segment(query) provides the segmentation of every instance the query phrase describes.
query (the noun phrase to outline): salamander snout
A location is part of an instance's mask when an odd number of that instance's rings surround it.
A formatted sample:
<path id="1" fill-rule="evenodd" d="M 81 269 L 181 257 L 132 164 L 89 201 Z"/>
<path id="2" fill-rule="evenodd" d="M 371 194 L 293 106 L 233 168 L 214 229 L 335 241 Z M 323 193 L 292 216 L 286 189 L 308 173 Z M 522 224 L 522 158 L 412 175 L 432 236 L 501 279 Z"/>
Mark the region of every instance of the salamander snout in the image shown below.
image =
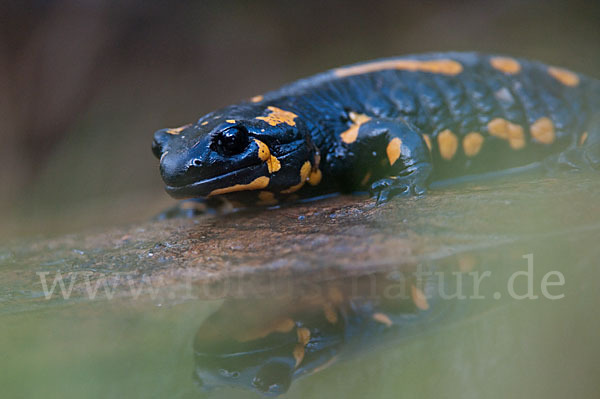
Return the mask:
<path id="1" fill-rule="evenodd" d="M 164 152 L 167 144 L 171 135 L 167 131 L 170 129 L 162 129 L 155 132 L 152 144 L 152 151 L 156 158 L 160 159 Z"/>

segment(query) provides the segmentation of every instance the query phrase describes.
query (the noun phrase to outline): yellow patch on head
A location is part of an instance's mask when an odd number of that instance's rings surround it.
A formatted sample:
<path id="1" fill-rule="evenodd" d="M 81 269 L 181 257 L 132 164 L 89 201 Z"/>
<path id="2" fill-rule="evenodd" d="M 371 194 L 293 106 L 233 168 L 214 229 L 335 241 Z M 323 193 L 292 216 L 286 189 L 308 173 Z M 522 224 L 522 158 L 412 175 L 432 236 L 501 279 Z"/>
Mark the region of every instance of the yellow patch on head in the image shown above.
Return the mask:
<path id="1" fill-rule="evenodd" d="M 509 74 L 516 74 L 520 72 L 521 68 L 520 63 L 516 60 L 512 58 L 506 57 L 493 57 L 490 59 L 490 63 L 493 68 L 504 73 Z"/>
<path id="2" fill-rule="evenodd" d="M 490 135 L 495 136 L 508 141 L 510 146 L 515 150 L 522 149 L 526 145 L 524 132 L 522 127 L 512 123 L 502 118 L 495 118 L 488 123 L 487 128 Z"/>
<path id="3" fill-rule="evenodd" d="M 227 119 L 226 122 L 228 123 L 232 123 L 232 124 L 236 123 L 236 120 L 232 119 Z"/>
<path id="4" fill-rule="evenodd" d="M 399 158 L 401 154 L 401 150 L 402 142 L 400 138 L 393 138 L 388 144 L 386 148 L 386 152 L 390 165 L 393 165 Z"/>
<path id="5" fill-rule="evenodd" d="M 402 70 L 418 72 L 425 72 L 448 75 L 457 75 L 463 71 L 462 65 L 458 62 L 450 59 L 426 60 L 418 60 L 405 59 L 401 60 L 393 60 L 377 61 L 360 65 L 339 68 L 334 70 L 335 77 L 344 77 L 357 75 L 385 70 Z"/>
<path id="6" fill-rule="evenodd" d="M 258 157 L 263 161 L 267 161 L 270 157 L 271 156 L 270 151 L 267 145 L 263 142 L 257 139 L 254 139 L 259 148 L 258 149 Z"/>
<path id="7" fill-rule="evenodd" d="M 178 127 L 179 128 L 171 128 L 166 130 L 166 133 L 173 135 L 177 135 L 181 133 L 180 132 L 191 126 L 193 124 L 186 124 L 186 125 Z"/>
<path id="8" fill-rule="evenodd" d="M 349 118 L 353 123 L 350 128 L 340 134 L 341 139 L 345 143 L 350 144 L 356 141 L 358 134 L 359 129 L 361 125 L 371 120 L 371 117 L 364 114 L 360 114 L 353 112 L 349 112 Z"/>
<path id="9" fill-rule="evenodd" d="M 266 205 L 268 206 L 277 204 L 278 202 L 273 193 L 268 191 L 262 191 L 258 193 L 259 202 L 258 200 L 258 205 Z"/>
<path id="10" fill-rule="evenodd" d="M 573 87 L 578 85 L 580 80 L 577 74 L 568 70 L 556 67 L 548 67 L 548 73 L 554 78 L 564 85 L 568 86 Z"/>
<path id="11" fill-rule="evenodd" d="M 267 122 L 269 125 L 274 126 L 284 123 L 290 126 L 296 126 L 294 119 L 299 116 L 292 112 L 283 110 L 279 108 L 272 106 L 268 106 L 267 108 L 270 112 L 270 114 L 266 116 L 262 116 L 254 118 Z"/>
<path id="12" fill-rule="evenodd" d="M 232 186 L 219 189 L 215 189 L 208 194 L 209 198 L 211 196 L 224 194 L 233 192 L 244 191 L 257 190 L 262 189 L 267 187 L 270 181 L 269 177 L 263 176 L 257 178 L 251 182 L 247 184 L 237 184 Z"/>
<path id="13" fill-rule="evenodd" d="M 578 143 L 579 146 L 583 146 L 585 143 L 588 137 L 588 132 L 586 131 L 587 132 L 583 132 L 580 137 Z"/>
<path id="14" fill-rule="evenodd" d="M 449 160 L 453 158 L 457 150 L 458 146 L 458 139 L 456 135 L 447 129 L 438 134 L 437 138 L 440 154 L 444 159 Z"/>
<path id="15" fill-rule="evenodd" d="M 427 134 L 423 134 L 422 136 L 430 152 L 432 150 L 432 146 L 431 137 Z"/>
<path id="16" fill-rule="evenodd" d="M 263 161 L 267 162 L 267 165 L 269 173 L 273 173 L 279 171 L 281 168 L 281 164 L 279 160 L 275 156 L 271 155 L 270 150 L 266 144 L 258 139 L 254 139 L 258 146 L 259 147 L 258 152 L 258 157 Z"/>
<path id="17" fill-rule="evenodd" d="M 551 119 L 547 117 L 541 117 L 530 126 L 531 137 L 532 136 L 534 140 L 543 144 L 552 144 L 555 139 L 555 132 L 554 125 Z"/>
<path id="18" fill-rule="evenodd" d="M 471 132 L 464 136 L 463 143 L 463 149 L 466 156 L 472 157 L 478 154 L 483 144 L 484 140 L 483 136 L 477 132 Z"/>
<path id="19" fill-rule="evenodd" d="M 298 191 L 304 185 L 308 178 L 312 168 L 311 164 L 309 161 L 305 161 L 300 170 L 300 182 L 297 184 L 287 189 L 281 191 L 281 193 L 285 194 L 289 194 Z"/>
<path id="20" fill-rule="evenodd" d="M 262 95 L 258 95 L 253 97 L 250 99 L 251 102 L 256 103 L 262 101 L 264 97 Z"/>
<path id="21" fill-rule="evenodd" d="M 208 124 L 210 122 L 207 121 L 205 121 L 201 123 L 201 126 L 204 126 Z"/>
<path id="22" fill-rule="evenodd" d="M 421 310 L 425 310 L 429 309 L 429 305 L 426 297 L 427 296 L 423 293 L 424 292 L 414 285 L 411 285 L 411 295 L 413 302 L 417 308 Z"/>
<path id="23" fill-rule="evenodd" d="M 320 169 L 315 169 L 317 170 L 312 171 L 310 175 L 309 174 L 308 182 L 310 185 L 315 186 L 319 184 L 321 182 L 322 178 L 322 173 Z"/>
<path id="24" fill-rule="evenodd" d="M 383 313 L 377 312 L 372 315 L 372 318 L 376 321 L 380 323 L 384 324 L 388 327 L 391 327 L 393 324 L 392 320 L 387 315 Z"/>

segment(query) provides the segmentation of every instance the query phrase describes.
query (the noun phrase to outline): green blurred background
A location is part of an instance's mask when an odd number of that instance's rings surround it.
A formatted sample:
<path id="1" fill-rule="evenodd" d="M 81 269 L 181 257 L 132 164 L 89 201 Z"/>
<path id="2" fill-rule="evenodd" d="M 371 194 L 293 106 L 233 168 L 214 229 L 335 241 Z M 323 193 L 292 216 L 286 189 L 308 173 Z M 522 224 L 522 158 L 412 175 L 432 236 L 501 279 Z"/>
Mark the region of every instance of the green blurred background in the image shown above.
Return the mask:
<path id="1" fill-rule="evenodd" d="M 560 1 L 507 0 L 503 1 L 385 1 L 373 2 L 349 0 L 307 1 L 84 1 L 2 1 L 0 6 L 0 131 L 2 136 L 0 179 L 0 236 L 3 240 L 24 235 L 57 234 L 91 227 L 146 220 L 173 202 L 164 192 L 150 146 L 153 130 L 185 124 L 218 107 L 270 90 L 290 81 L 337 66 L 367 59 L 425 51 L 470 50 L 504 53 L 537 59 L 600 77 L 600 1 Z"/>

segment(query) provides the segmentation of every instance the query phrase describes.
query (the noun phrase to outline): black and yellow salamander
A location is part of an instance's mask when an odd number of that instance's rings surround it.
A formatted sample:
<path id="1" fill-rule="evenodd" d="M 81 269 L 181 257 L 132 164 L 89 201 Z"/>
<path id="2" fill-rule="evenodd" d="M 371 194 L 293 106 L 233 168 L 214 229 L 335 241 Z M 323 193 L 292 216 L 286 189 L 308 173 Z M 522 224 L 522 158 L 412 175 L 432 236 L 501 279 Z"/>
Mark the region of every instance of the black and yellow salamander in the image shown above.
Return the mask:
<path id="1" fill-rule="evenodd" d="M 202 202 L 223 198 L 245 204 L 274 205 L 283 200 L 311 197 L 337 192 L 370 191 L 381 202 L 397 195 L 423 194 L 431 182 L 465 175 L 478 174 L 530 164 L 545 159 L 565 168 L 600 168 L 600 81 L 562 68 L 505 56 L 453 52 L 415 55 L 373 61 L 337 68 L 290 84 L 279 89 L 207 114 L 194 123 L 177 128 L 159 130 L 154 134 L 153 152 L 160 161 L 160 170 L 168 193 L 177 198 L 195 198 Z"/>

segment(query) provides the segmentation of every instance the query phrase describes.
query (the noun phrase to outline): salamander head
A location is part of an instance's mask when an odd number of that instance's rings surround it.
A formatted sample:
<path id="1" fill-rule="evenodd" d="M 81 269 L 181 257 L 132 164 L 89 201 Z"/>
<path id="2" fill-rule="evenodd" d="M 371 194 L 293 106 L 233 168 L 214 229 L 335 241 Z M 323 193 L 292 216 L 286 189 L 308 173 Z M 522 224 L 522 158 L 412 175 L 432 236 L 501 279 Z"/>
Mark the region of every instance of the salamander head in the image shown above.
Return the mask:
<path id="1" fill-rule="evenodd" d="M 205 197 L 243 191 L 255 190 L 280 191 L 285 185 L 289 185 L 288 174 L 296 176 L 303 163 L 312 158 L 313 150 L 309 144 L 307 131 L 297 114 L 273 106 L 245 105 L 234 105 L 209 114 L 201 118 L 198 122 L 175 129 L 163 129 L 155 132 L 152 150 L 156 157 L 160 159 L 160 170 L 168 193 L 176 198 Z"/>

